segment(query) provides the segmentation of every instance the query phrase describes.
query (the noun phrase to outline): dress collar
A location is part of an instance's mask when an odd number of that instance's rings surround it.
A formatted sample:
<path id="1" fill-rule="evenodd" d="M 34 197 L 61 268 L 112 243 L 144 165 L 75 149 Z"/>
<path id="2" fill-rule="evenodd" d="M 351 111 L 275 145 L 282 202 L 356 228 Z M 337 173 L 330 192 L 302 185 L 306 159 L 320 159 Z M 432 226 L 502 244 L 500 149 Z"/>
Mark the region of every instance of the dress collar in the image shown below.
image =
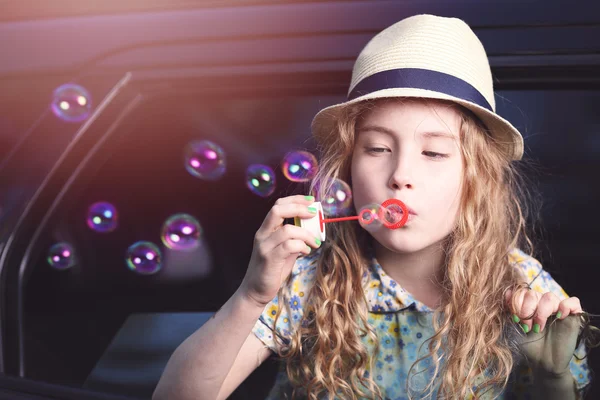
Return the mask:
<path id="1" fill-rule="evenodd" d="M 379 313 L 396 312 L 408 309 L 424 312 L 433 312 L 433 310 L 424 304 L 415 299 L 410 293 L 405 290 L 393 279 L 385 272 L 377 260 L 372 246 L 368 246 L 367 254 L 368 268 L 363 274 L 362 284 L 369 307 L 369 311 Z"/>

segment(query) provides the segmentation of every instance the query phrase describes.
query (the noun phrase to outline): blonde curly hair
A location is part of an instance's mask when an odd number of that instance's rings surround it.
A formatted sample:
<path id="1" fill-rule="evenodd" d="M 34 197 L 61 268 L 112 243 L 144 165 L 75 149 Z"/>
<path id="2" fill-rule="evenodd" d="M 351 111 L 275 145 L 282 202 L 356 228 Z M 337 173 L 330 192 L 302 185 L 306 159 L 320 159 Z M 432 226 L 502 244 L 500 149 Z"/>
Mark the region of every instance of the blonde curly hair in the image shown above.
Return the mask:
<path id="1" fill-rule="evenodd" d="M 446 240 L 446 262 L 444 272 L 442 305 L 434 312 L 433 323 L 436 334 L 426 342 L 430 353 L 416 361 L 410 369 L 405 389 L 411 399 L 410 378 L 422 360 L 431 356 L 435 378 L 425 389 L 432 397 L 435 382 L 439 381 L 438 398 L 450 399 L 465 398 L 469 395 L 477 397 L 490 390 L 498 396 L 505 389 L 519 353 L 505 301 L 505 291 L 522 286 L 524 279 L 509 262 L 508 253 L 516 247 L 532 252 L 534 248 L 525 231 L 529 193 L 523 176 L 501 150 L 501 146 L 469 111 L 454 103 L 435 100 L 404 99 L 403 101 L 425 101 L 430 105 L 453 107 L 461 115 L 460 144 L 464 167 L 460 209 L 454 229 Z M 362 276 L 369 266 L 365 249 L 371 238 L 358 224 L 329 224 L 328 239 L 322 247 L 317 263 L 315 283 L 309 294 L 303 323 L 293 334 L 289 344 L 277 343 L 290 381 L 294 388 L 292 398 L 300 394 L 310 399 L 317 399 L 323 396 L 352 399 L 363 398 L 382 399 L 381 391 L 367 372 L 372 369 L 379 346 L 375 331 L 368 323 L 368 308 L 362 285 Z M 380 99 L 347 106 L 338 121 L 336 129 L 321 146 L 320 168 L 310 187 L 310 192 L 317 195 L 328 192 L 333 177 L 350 183 L 350 167 L 355 141 L 355 128 L 359 120 L 380 101 L 388 101 Z M 374 341 L 375 346 L 371 354 L 363 342 L 365 337 Z M 476 379 L 486 370 L 490 377 L 476 386 Z M 279 304 L 285 304 L 286 291 L 279 290 Z"/>

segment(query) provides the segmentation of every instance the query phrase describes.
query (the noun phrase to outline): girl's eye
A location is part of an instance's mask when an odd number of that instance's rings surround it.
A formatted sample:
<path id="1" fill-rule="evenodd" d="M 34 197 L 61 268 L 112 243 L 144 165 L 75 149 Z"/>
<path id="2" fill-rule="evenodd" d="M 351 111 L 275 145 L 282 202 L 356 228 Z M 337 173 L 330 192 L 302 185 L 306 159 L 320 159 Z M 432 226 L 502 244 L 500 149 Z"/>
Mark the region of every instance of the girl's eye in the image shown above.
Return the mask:
<path id="1" fill-rule="evenodd" d="M 367 153 L 382 153 L 389 149 L 383 148 L 366 148 Z"/>
<path id="2" fill-rule="evenodd" d="M 439 153 L 435 152 L 428 151 L 424 151 L 423 154 L 431 158 L 438 159 L 447 158 L 448 156 L 448 154 Z"/>

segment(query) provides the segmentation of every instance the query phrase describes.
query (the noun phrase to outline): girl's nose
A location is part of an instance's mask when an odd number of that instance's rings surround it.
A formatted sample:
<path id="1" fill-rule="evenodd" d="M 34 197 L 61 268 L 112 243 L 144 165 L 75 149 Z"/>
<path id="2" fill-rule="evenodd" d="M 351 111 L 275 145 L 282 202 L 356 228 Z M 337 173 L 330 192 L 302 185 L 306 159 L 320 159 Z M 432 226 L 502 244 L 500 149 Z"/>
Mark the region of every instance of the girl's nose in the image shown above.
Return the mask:
<path id="1" fill-rule="evenodd" d="M 412 189 L 413 187 L 413 181 L 410 162 L 407 158 L 401 159 L 396 162 L 395 168 L 390 178 L 389 185 L 393 190 Z"/>
<path id="2" fill-rule="evenodd" d="M 397 177 L 392 177 L 392 179 L 390 182 L 390 187 L 394 190 L 408 189 L 412 189 L 414 187 L 413 186 L 409 178 L 405 177 L 395 178 Z"/>

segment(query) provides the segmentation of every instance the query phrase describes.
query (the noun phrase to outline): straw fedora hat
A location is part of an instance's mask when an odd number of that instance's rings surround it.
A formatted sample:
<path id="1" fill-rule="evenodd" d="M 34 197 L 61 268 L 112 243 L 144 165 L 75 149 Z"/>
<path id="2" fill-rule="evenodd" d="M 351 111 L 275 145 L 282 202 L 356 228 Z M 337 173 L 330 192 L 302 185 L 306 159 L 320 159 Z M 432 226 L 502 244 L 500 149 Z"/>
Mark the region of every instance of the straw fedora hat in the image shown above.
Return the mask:
<path id="1" fill-rule="evenodd" d="M 475 114 L 487 128 L 492 136 L 501 144 L 509 159 L 520 160 L 523 154 L 523 138 L 517 129 L 509 122 L 496 114 L 492 75 L 488 59 L 483 45 L 468 25 L 460 19 L 427 15 L 416 15 L 399 21 L 373 37 L 360 53 L 354 65 L 347 101 L 323 109 L 314 117 L 311 128 L 318 143 L 329 135 L 334 134 L 338 114 L 346 106 L 369 99 L 403 97 L 411 97 L 450 100 L 463 106 Z"/>

